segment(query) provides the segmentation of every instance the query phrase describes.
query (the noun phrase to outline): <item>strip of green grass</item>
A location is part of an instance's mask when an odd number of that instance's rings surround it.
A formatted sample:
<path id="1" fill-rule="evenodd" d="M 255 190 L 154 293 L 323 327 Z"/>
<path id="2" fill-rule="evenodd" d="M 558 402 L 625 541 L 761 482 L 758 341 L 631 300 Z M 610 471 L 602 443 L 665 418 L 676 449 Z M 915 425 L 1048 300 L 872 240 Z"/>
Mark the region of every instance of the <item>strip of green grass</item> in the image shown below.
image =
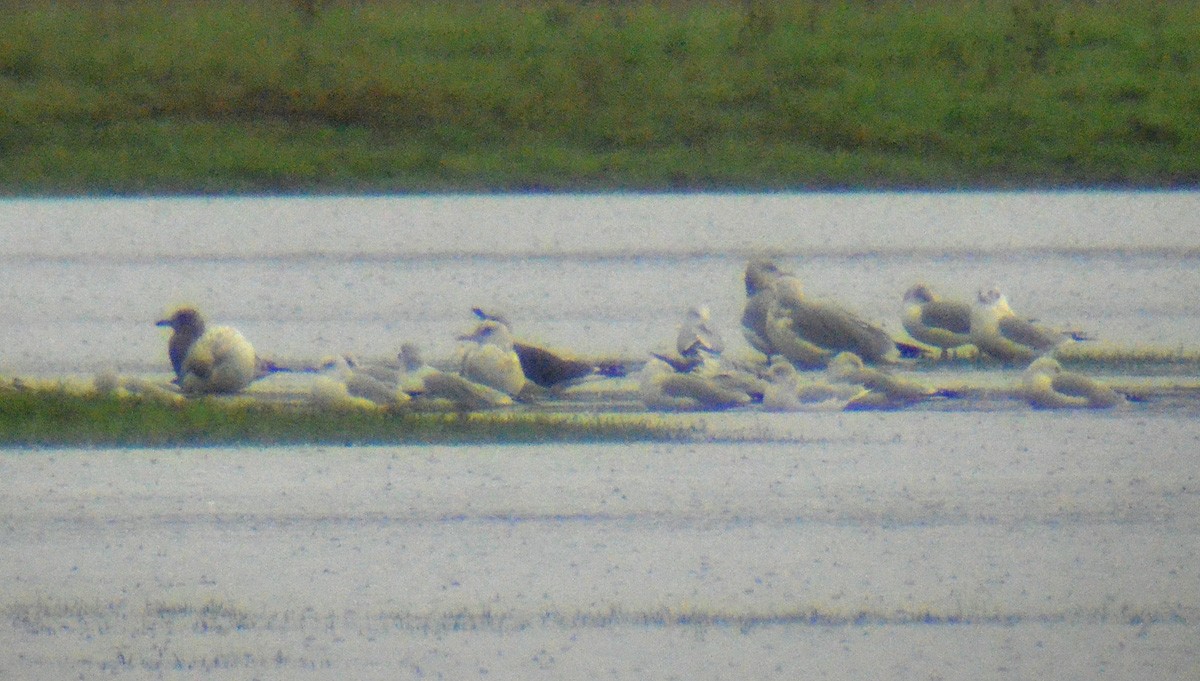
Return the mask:
<path id="1" fill-rule="evenodd" d="M 514 413 L 422 413 L 363 409 L 323 410 L 295 405 L 258 403 L 248 400 L 206 399 L 171 401 L 149 397 L 74 392 L 58 389 L 6 389 L 0 393 L 0 446 L 181 446 L 321 444 L 416 444 L 667 441 L 696 436 L 692 430 L 631 415 L 569 415 Z"/>
<path id="2" fill-rule="evenodd" d="M 564 2 L 560 0 L 383 0 L 314 2 L 311 14 L 284 0 L 34 2 L 6 4 L 0 34 L 0 193 L 606 189 L 904 187 L 1071 185 L 1194 186 L 1200 178 L 1200 4 L 1191 1 L 949 0 L 918 2 L 848 0 Z"/>

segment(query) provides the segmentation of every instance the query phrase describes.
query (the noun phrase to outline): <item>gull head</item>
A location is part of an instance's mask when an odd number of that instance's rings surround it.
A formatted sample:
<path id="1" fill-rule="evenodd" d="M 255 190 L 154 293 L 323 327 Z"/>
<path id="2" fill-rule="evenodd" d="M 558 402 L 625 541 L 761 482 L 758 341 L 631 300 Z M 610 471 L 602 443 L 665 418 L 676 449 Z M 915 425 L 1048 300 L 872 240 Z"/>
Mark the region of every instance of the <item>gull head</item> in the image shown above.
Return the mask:
<path id="1" fill-rule="evenodd" d="M 747 266 L 744 278 L 747 296 L 752 296 L 762 290 L 770 287 L 775 280 L 784 275 L 783 271 L 779 269 L 773 261 L 762 259 L 751 261 Z"/>
<path id="2" fill-rule="evenodd" d="M 1042 356 L 1032 362 L 1026 370 L 1027 374 L 1032 375 L 1044 375 L 1051 376 L 1062 373 L 1063 370 L 1060 363 L 1052 357 L 1046 356 Z"/>
<path id="3" fill-rule="evenodd" d="M 424 364 L 419 348 L 415 343 L 407 342 L 401 345 L 401 350 L 399 354 L 399 359 L 405 370 L 411 372 L 420 369 Z"/>
<path id="4" fill-rule="evenodd" d="M 511 347 L 512 339 L 507 326 L 494 320 L 487 320 L 478 325 L 473 333 L 457 337 L 459 340 L 472 342 L 482 345 L 495 345 L 503 347 Z"/>
<path id="5" fill-rule="evenodd" d="M 1007 304 L 1005 297 L 997 287 L 993 287 L 986 290 L 980 290 L 977 295 L 977 301 L 981 306 L 990 307 L 998 307 Z"/>
<path id="6" fill-rule="evenodd" d="M 925 283 L 918 283 L 911 287 L 904 295 L 903 300 L 907 302 L 923 304 L 933 302 L 935 299 L 933 293 Z"/>
<path id="7" fill-rule="evenodd" d="M 203 333 L 205 325 L 203 318 L 197 310 L 191 307 L 182 307 L 175 310 L 170 317 L 157 321 L 155 326 L 168 327 L 179 333 L 190 333 L 197 336 Z"/>

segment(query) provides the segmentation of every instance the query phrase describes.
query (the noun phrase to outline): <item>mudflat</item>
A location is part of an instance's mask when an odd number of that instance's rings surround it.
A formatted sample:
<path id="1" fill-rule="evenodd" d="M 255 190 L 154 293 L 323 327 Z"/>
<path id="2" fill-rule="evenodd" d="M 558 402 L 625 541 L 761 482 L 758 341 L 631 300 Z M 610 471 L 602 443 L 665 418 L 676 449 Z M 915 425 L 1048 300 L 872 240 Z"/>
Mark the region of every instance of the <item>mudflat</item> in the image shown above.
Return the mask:
<path id="1" fill-rule="evenodd" d="M 678 444 L 463 447 L 342 447 L 91 450 L 7 450 L 0 453 L 1 676 L 8 678 L 379 678 L 1044 678 L 1189 678 L 1200 669 L 1194 643 L 1200 631 L 1200 507 L 1194 452 L 1200 429 L 1194 420 L 1151 415 L 1022 413 L 765 414 L 753 427 L 759 439 Z"/>

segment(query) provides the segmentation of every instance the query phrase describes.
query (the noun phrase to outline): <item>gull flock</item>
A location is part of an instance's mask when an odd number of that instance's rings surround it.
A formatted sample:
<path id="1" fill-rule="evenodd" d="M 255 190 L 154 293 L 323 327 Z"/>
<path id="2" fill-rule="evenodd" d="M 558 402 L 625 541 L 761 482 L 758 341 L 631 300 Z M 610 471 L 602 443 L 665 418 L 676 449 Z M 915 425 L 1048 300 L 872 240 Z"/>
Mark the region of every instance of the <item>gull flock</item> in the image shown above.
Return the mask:
<path id="1" fill-rule="evenodd" d="M 899 409 L 930 400 L 949 400 L 962 397 L 956 390 L 932 387 L 896 372 L 919 357 L 987 356 L 1008 366 L 1025 367 L 1020 380 L 1006 392 L 1038 408 L 1111 408 L 1126 403 L 1126 397 L 1082 374 L 1065 371 L 1052 355 L 1061 345 L 1087 339 L 1075 331 L 1038 324 L 1015 313 L 1000 289 L 982 290 L 973 303 L 942 298 L 924 284 L 916 284 L 903 295 L 902 323 L 911 339 L 898 339 L 838 304 L 808 296 L 796 275 L 765 259 L 748 262 L 744 277 L 746 299 L 741 322 L 744 337 L 758 355 L 731 359 L 706 307 L 688 309 L 671 351 L 651 352 L 645 362 L 600 362 L 572 356 L 518 340 L 506 316 L 474 308 L 475 330 L 459 337 L 458 353 L 439 369 L 426 363 L 416 345 L 406 342 L 393 362 L 363 363 L 350 356 L 339 356 L 306 370 L 317 373 L 308 398 L 316 405 L 437 409 L 465 411 L 497 408 L 554 397 L 581 383 L 605 379 L 634 380 L 638 399 L 647 409 L 671 411 L 722 410 L 756 405 L 768 411 Z M 228 326 L 209 326 L 196 309 L 184 306 L 156 324 L 172 329 L 167 345 L 176 390 L 187 396 L 240 393 L 258 378 L 286 369 L 260 357 L 243 334 Z"/>

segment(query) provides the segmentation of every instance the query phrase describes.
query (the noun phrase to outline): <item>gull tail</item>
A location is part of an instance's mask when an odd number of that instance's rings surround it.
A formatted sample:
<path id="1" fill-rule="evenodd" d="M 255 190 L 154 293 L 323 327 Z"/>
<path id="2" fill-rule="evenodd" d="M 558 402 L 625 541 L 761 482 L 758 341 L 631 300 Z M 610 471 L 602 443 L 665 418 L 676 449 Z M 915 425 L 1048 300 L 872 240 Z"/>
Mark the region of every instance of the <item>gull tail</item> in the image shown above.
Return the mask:
<path id="1" fill-rule="evenodd" d="M 626 365 L 622 362 L 614 360 L 612 361 L 600 361 L 596 363 L 596 373 L 601 376 L 617 378 L 627 376 L 628 372 Z"/>
<path id="2" fill-rule="evenodd" d="M 902 359 L 917 359 L 922 358 L 925 354 L 925 349 L 916 345 L 902 341 L 895 341 L 895 345 L 899 352 Z"/>
<path id="3" fill-rule="evenodd" d="M 258 357 L 256 367 L 257 375 L 261 377 L 275 373 L 318 373 L 322 371 L 323 367 L 310 364 L 285 363 L 269 358 Z"/>

